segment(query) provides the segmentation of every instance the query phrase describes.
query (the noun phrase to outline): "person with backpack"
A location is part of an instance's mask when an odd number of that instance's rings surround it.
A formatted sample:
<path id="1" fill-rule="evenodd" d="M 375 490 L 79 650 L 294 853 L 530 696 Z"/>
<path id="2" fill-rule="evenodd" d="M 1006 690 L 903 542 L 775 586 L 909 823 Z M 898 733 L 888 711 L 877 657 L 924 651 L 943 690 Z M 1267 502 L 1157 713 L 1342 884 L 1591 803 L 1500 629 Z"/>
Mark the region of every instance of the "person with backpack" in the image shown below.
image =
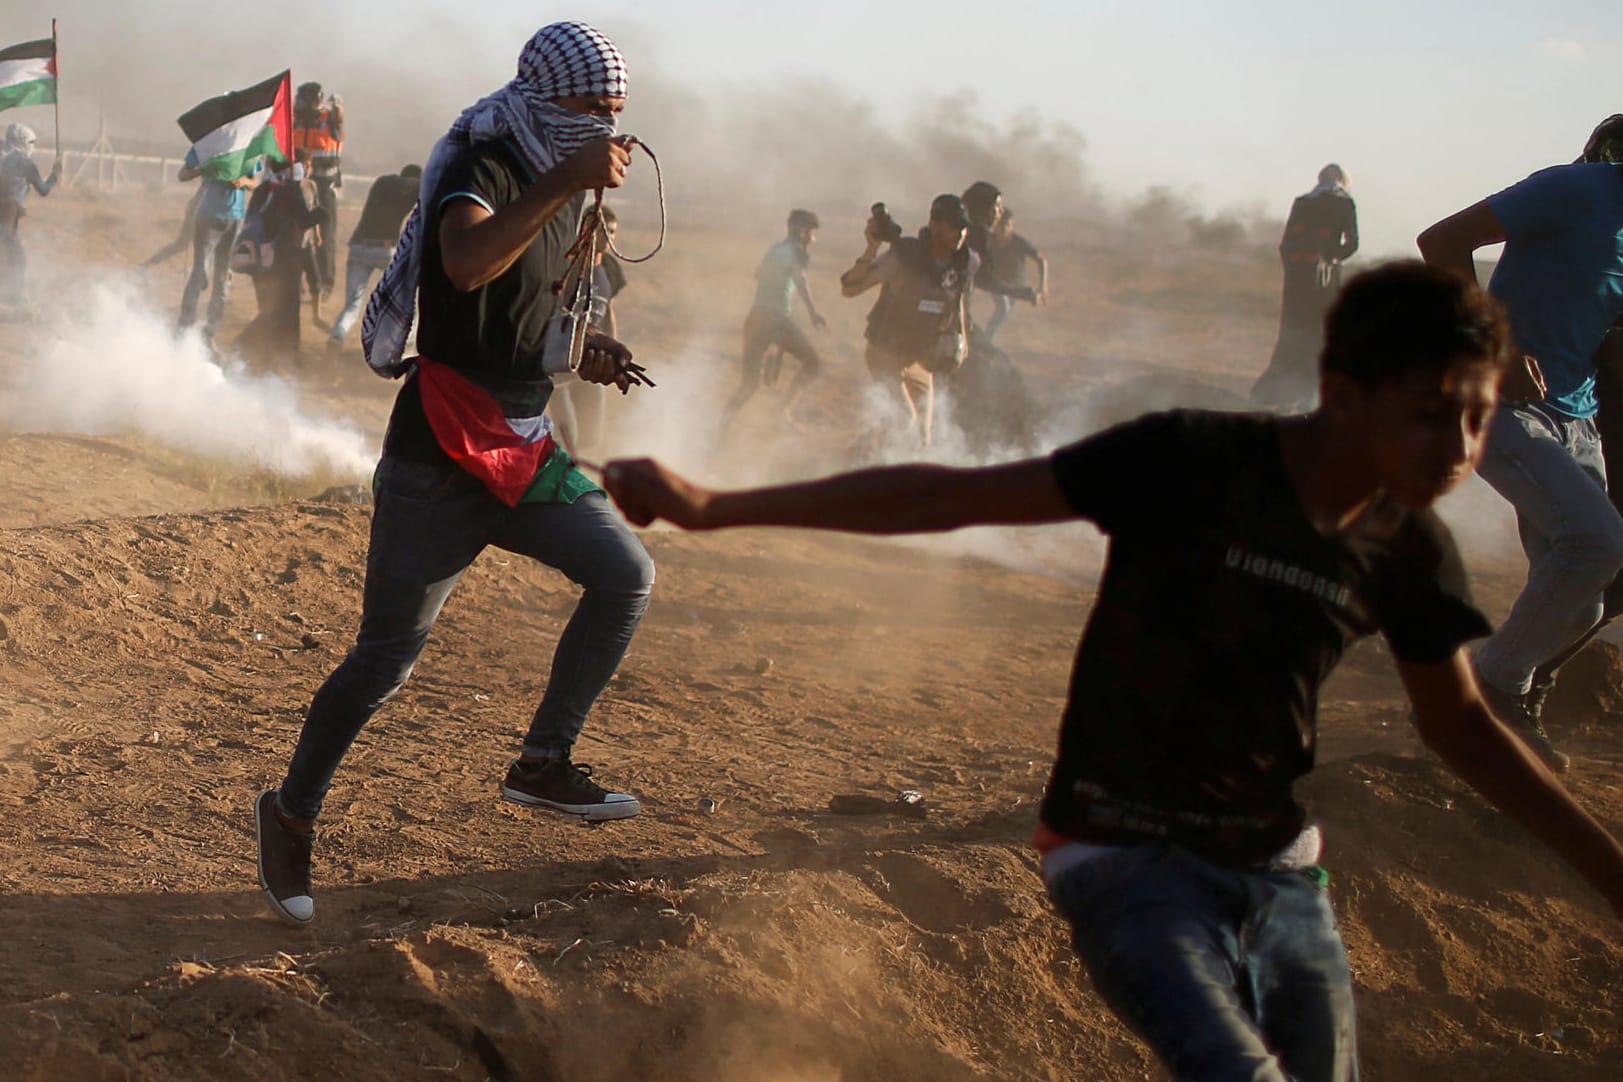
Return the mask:
<path id="1" fill-rule="evenodd" d="M 594 332 L 556 356 L 564 300 L 553 286 L 572 271 L 590 192 L 621 187 L 630 164 L 631 145 L 615 131 L 628 88 L 625 60 L 610 38 L 582 22 L 545 25 L 525 45 L 514 79 L 462 112 L 425 164 L 421 203 L 408 219 L 394 259 L 369 301 L 361 332 L 369 366 L 384 376 L 405 378 L 393 407 L 375 477 L 375 499 L 359 625 L 353 648 L 314 694 L 282 781 L 255 801 L 259 881 L 274 911 L 294 925 L 314 918 L 311 871 L 315 824 L 344 757 L 365 725 L 407 682 L 446 601 L 479 554 L 491 545 L 555 568 L 581 588 L 580 600 L 557 640 L 545 689 L 497 791 L 505 801 L 591 823 L 640 815 L 641 802 L 574 758 L 574 746 L 640 624 L 654 586 L 654 561 L 597 488 L 559 445 L 546 412 L 555 373 L 571 366 L 577 378 L 628 390 L 638 369 L 623 344 Z M 414 309 L 420 313 L 414 357 L 405 354 Z"/>

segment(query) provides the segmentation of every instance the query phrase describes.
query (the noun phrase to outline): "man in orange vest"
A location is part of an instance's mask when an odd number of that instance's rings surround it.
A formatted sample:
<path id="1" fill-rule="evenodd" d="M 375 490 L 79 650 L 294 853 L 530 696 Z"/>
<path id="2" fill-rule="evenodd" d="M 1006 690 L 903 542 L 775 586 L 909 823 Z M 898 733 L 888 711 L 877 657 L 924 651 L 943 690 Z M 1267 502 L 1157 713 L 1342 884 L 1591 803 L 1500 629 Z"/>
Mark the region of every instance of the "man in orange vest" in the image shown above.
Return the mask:
<path id="1" fill-rule="evenodd" d="M 299 86 L 295 98 L 292 139 L 295 155 L 301 150 L 309 151 L 310 178 L 316 183 L 321 208 L 325 211 L 325 223 L 318 234 L 316 250 L 320 281 L 319 288 L 312 286 L 313 305 L 319 322 L 319 297 L 330 293 L 336 281 L 336 244 L 332 240 L 338 236 L 338 189 L 342 185 L 341 167 L 344 115 L 342 104 L 336 94 L 324 94 L 320 83 L 308 82 Z"/>

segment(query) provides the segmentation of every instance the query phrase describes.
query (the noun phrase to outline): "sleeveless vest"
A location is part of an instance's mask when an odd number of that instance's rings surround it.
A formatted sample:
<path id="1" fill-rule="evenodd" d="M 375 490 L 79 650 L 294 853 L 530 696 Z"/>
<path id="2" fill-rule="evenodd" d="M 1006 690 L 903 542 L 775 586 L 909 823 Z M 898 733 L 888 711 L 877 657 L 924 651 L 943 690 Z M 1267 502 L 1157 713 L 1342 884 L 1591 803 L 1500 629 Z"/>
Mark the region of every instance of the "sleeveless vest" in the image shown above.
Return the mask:
<path id="1" fill-rule="evenodd" d="M 963 295 L 968 285 L 970 254 L 967 246 L 955 252 L 945 268 L 938 267 L 931 258 L 929 242 L 922 236 L 901 238 L 891 246 L 900 263 L 901 272 L 883 285 L 881 294 L 868 316 L 866 337 L 873 344 L 897 356 L 924 363 L 934 356 L 941 333 L 962 330 L 959 319 Z"/>
<path id="2" fill-rule="evenodd" d="M 306 125 L 296 113 L 292 137 L 292 144 L 295 154 L 302 149 L 308 150 L 311 157 L 310 166 L 312 178 L 319 180 L 332 180 L 339 174 L 342 148 L 342 141 L 336 135 L 329 110 L 322 109 L 316 112 L 314 120 Z"/>

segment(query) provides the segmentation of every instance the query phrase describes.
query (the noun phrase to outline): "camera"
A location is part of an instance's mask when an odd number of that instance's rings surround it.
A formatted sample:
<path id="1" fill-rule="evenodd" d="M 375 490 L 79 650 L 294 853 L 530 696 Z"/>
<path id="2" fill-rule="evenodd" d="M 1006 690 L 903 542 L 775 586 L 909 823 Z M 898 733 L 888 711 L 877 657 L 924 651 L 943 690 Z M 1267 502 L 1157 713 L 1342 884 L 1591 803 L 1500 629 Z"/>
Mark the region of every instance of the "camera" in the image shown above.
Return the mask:
<path id="1" fill-rule="evenodd" d="M 901 238 L 903 234 L 901 226 L 890 216 L 884 202 L 879 202 L 872 205 L 871 214 L 874 225 L 874 236 L 882 243 L 893 243 Z"/>

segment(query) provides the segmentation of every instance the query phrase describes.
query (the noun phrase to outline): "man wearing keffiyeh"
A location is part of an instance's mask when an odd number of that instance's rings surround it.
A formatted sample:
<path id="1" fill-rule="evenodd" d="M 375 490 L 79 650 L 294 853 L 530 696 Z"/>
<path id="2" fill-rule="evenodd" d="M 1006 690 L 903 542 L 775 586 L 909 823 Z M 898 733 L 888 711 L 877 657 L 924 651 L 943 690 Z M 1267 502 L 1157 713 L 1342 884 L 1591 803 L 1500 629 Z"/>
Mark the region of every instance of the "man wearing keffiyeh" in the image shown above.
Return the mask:
<path id="1" fill-rule="evenodd" d="M 620 662 L 647 605 L 655 571 L 643 546 L 555 442 L 545 408 L 553 386 L 541 363 L 544 329 L 561 304 L 552 287 L 565 275 L 588 193 L 624 183 L 630 148 L 612 137 L 626 93 L 626 65 L 612 41 L 588 25 L 568 21 L 544 27 L 525 46 L 514 80 L 465 111 L 435 147 L 423 174 L 419 200 L 364 318 L 363 341 L 369 365 L 385 377 L 407 376 L 394 408 L 374 482 L 375 500 L 360 630 L 351 653 L 315 695 L 284 781 L 256 802 L 260 882 L 278 915 L 300 925 L 313 919 L 310 861 L 314 822 L 339 763 L 363 724 L 406 682 L 447 595 L 487 544 L 534 558 L 562 572 L 585 590 L 556 647 L 547 688 L 500 790 L 504 799 L 596 822 L 639 814 L 637 798 L 605 789 L 570 754 L 588 713 Z M 630 352 L 609 337 L 590 336 L 577 373 L 583 380 L 628 389 Z M 421 314 L 417 358 L 404 356 L 414 302 Z"/>

